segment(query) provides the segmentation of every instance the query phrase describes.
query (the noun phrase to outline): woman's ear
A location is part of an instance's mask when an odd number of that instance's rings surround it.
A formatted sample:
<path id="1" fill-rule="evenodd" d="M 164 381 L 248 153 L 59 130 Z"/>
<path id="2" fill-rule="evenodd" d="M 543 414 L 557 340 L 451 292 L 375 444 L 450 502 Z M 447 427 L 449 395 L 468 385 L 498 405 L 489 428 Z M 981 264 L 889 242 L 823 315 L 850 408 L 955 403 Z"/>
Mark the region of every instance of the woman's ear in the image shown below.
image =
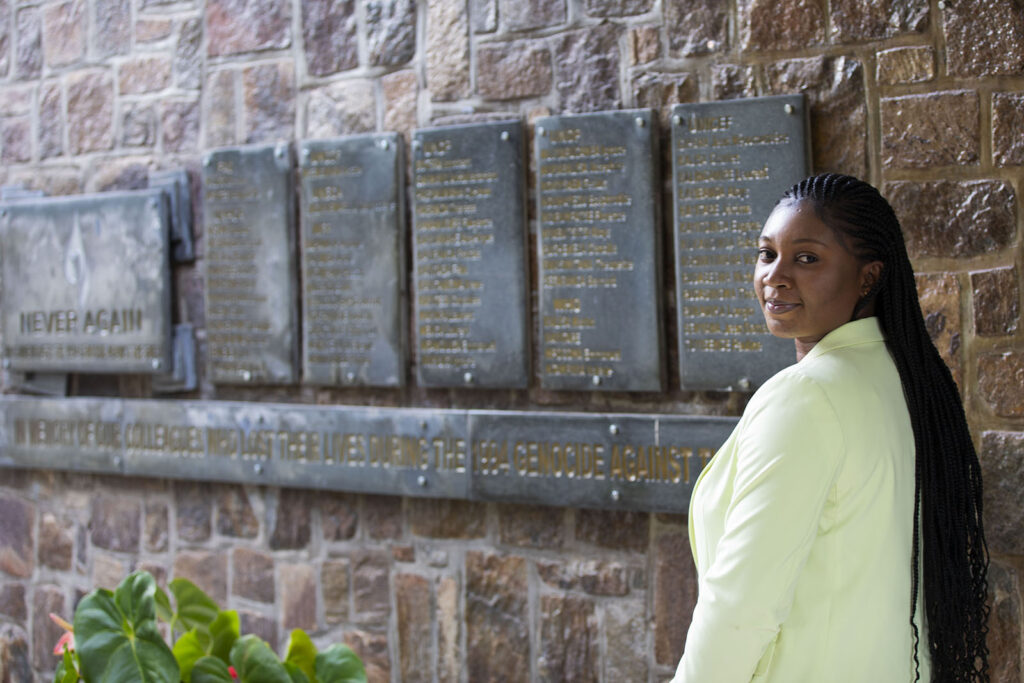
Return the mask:
<path id="1" fill-rule="evenodd" d="M 880 279 L 883 268 L 883 262 L 876 260 L 864 264 L 861 268 L 860 275 L 860 296 L 863 297 L 868 295 L 874 288 Z"/>

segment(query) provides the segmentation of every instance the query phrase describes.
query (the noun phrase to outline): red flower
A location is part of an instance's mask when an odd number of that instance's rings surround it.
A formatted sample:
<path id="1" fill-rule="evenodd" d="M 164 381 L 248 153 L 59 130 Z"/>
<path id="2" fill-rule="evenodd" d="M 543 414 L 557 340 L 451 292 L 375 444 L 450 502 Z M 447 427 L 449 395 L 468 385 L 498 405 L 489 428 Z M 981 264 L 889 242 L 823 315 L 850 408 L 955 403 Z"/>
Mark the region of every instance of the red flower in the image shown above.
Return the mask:
<path id="1" fill-rule="evenodd" d="M 238 677 L 237 673 L 234 667 L 229 665 L 228 669 L 230 676 L 231 674 L 232 679 L 237 679 Z"/>

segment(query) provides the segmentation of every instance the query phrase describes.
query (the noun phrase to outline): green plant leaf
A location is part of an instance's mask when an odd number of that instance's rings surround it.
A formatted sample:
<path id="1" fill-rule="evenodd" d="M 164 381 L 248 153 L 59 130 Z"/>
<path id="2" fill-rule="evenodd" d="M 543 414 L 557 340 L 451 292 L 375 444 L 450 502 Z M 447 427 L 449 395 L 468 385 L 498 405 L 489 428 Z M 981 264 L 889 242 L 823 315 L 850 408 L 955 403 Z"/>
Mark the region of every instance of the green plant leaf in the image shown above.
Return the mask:
<path id="1" fill-rule="evenodd" d="M 211 643 L 211 639 L 209 635 L 195 628 L 184 634 L 175 642 L 172 650 L 180 670 L 181 679 L 187 683 L 191 680 L 191 673 L 197 661 L 201 658 L 208 655 Z"/>
<path id="2" fill-rule="evenodd" d="M 235 668 L 240 680 L 247 683 L 293 683 L 291 678 L 284 667 L 275 654 L 266 643 L 252 634 L 241 637 L 237 640 L 231 650 L 230 655 L 231 663 Z"/>
<path id="3" fill-rule="evenodd" d="M 312 641 L 306 633 L 300 629 L 295 629 L 291 632 L 285 660 L 285 664 L 290 663 L 296 666 L 310 680 L 316 680 L 315 662 L 317 650 Z"/>
<path id="4" fill-rule="evenodd" d="M 182 631 L 187 631 L 196 628 L 207 631 L 209 627 L 220 611 L 219 607 L 210 597 L 191 581 L 183 578 L 176 578 L 170 582 L 169 587 L 175 598 L 176 611 L 172 620 L 172 625 Z"/>
<path id="5" fill-rule="evenodd" d="M 240 634 L 240 622 L 236 610 L 221 611 L 210 625 L 209 629 L 212 641 L 208 652 L 226 663 L 230 663 L 230 651 Z"/>
<path id="6" fill-rule="evenodd" d="M 171 623 L 174 615 L 167 593 L 161 587 L 157 586 L 155 596 L 156 612 L 159 619 L 167 623 Z"/>
<path id="7" fill-rule="evenodd" d="M 304 672 L 296 665 L 286 660 L 283 665 L 291 679 L 291 683 L 311 683 L 310 680 Z"/>
<path id="8" fill-rule="evenodd" d="M 192 683 L 233 683 L 233 680 L 228 669 L 228 665 L 219 659 L 208 655 L 197 660 L 191 672 L 191 677 Z"/>
<path id="9" fill-rule="evenodd" d="M 59 664 L 55 674 L 54 683 L 77 683 L 79 679 L 78 672 L 75 663 L 73 653 L 65 647 L 62 660 Z"/>
<path id="10" fill-rule="evenodd" d="M 326 650 L 317 654 L 315 661 L 315 668 L 316 678 L 320 681 L 334 683 L 367 683 L 366 673 L 362 661 L 349 647 L 343 644 L 335 644 Z"/>

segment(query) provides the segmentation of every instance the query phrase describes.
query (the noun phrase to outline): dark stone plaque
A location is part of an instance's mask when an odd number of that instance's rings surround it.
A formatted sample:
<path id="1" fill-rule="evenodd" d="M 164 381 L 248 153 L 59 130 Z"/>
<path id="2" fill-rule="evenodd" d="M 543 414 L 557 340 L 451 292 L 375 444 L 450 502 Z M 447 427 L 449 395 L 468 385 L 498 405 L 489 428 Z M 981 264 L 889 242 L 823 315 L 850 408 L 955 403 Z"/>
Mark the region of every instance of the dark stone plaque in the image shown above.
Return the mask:
<path id="1" fill-rule="evenodd" d="M 303 356 L 304 382 L 325 385 L 403 386 L 405 377 L 406 341 L 404 303 L 404 170 L 401 135 L 394 133 L 302 142 L 300 154 L 303 298 Z"/>
<path id="2" fill-rule="evenodd" d="M 540 118 L 536 127 L 538 189 L 541 385 L 548 389 L 658 391 L 664 387 L 660 239 L 656 136 L 651 133 L 652 117 L 650 109 Z"/>
<path id="3" fill-rule="evenodd" d="M 169 370 L 171 358 L 170 294 L 168 206 L 162 191 L 149 190 L 54 198 L 23 198 L 0 205 L 0 249 L 2 253 L 2 317 L 5 367 L 17 371 L 117 373 L 160 373 Z"/>
<path id="4" fill-rule="evenodd" d="M 809 147 L 806 142 L 806 118 L 803 95 L 795 95 L 709 103 L 676 105 L 672 110 L 672 156 L 676 281 L 681 385 L 691 389 L 752 389 L 795 360 L 793 341 L 774 338 L 768 333 L 753 291 L 752 278 L 758 237 L 763 224 L 783 191 L 807 175 Z"/>
<path id="5" fill-rule="evenodd" d="M 419 382 L 425 386 L 440 387 L 463 386 L 502 388 L 525 388 L 530 374 L 525 249 L 524 144 L 522 122 L 513 121 L 418 130 L 414 135 L 414 233 L 415 311 Z"/>
<path id="6" fill-rule="evenodd" d="M 206 313 L 210 379 L 215 383 L 285 384 L 297 381 L 297 309 L 295 291 L 296 272 L 293 246 L 294 218 L 290 145 L 226 148 L 211 152 L 203 161 L 206 268 Z"/>

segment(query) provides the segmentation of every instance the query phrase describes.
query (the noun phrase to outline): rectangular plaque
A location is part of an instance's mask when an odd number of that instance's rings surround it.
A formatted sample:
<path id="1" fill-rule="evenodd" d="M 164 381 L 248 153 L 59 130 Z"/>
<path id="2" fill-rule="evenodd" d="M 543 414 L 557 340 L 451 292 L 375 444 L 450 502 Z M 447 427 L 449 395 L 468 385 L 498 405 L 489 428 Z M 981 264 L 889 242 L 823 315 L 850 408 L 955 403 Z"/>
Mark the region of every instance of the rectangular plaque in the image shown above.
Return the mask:
<path id="1" fill-rule="evenodd" d="M 414 132 L 414 231 L 415 315 L 419 383 L 434 387 L 469 386 L 499 388 L 526 388 L 530 376 L 527 292 L 525 258 L 525 207 L 522 123 L 517 121 L 444 127 Z"/>
<path id="2" fill-rule="evenodd" d="M 549 389 L 659 391 L 664 387 L 660 241 L 656 135 L 652 134 L 652 117 L 650 109 L 540 118 L 536 130 L 538 190 L 541 385 Z"/>
<path id="3" fill-rule="evenodd" d="M 215 383 L 289 384 L 297 380 L 297 305 L 295 291 L 296 272 L 293 246 L 294 226 L 294 204 L 291 175 L 291 147 L 283 143 L 278 145 L 226 148 L 213 151 L 204 158 L 202 174 L 206 232 L 206 314 L 210 380 Z"/>
<path id="4" fill-rule="evenodd" d="M 403 296 L 405 289 L 404 170 L 401 135 L 394 133 L 302 142 L 300 152 L 303 300 L 303 330 L 302 361 L 305 382 L 321 385 L 403 386 L 405 378 L 406 330 Z"/>
<path id="5" fill-rule="evenodd" d="M 169 370 L 171 357 L 169 245 L 168 205 L 161 190 L 149 190 L 54 198 L 25 198 L 0 205 L 0 253 L 2 257 L 2 317 L 5 367 L 17 371 L 115 373 L 157 373 Z"/>
<path id="6" fill-rule="evenodd" d="M 773 338 L 768 332 L 751 284 L 760 229 L 782 193 L 809 173 L 804 96 L 794 95 L 674 106 L 672 110 L 672 158 L 676 278 L 681 387 L 692 389 L 752 389 L 795 360 L 792 341 Z"/>

